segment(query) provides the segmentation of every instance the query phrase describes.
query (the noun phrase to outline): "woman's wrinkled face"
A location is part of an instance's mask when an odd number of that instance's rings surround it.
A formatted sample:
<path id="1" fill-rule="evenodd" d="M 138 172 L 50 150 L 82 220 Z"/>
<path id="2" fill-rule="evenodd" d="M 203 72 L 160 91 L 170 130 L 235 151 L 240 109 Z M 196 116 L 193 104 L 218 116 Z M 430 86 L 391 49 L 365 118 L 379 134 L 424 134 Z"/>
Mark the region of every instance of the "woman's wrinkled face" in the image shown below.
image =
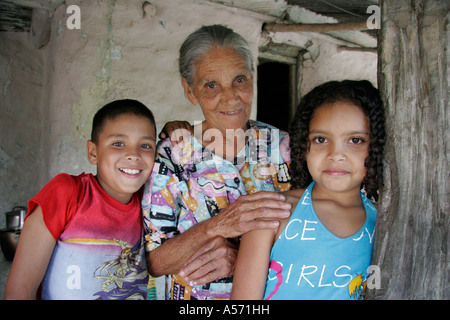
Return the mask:
<path id="1" fill-rule="evenodd" d="M 227 129 L 247 129 L 251 110 L 253 94 L 253 76 L 250 70 L 248 70 L 245 59 L 238 54 L 235 49 L 229 48 L 216 47 L 211 49 L 195 63 L 195 74 L 192 86 L 189 86 L 183 77 L 182 83 L 188 98 L 193 105 L 200 104 L 205 118 L 206 126 L 204 129 L 219 129 L 224 135 Z"/>

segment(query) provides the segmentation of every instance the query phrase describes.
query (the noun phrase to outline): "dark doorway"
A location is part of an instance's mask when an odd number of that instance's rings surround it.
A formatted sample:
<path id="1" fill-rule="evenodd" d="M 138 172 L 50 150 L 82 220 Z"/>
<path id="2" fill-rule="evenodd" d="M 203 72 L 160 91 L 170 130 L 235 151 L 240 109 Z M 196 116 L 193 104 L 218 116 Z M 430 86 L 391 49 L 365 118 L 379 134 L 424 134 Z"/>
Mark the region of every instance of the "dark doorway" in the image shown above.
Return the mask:
<path id="1" fill-rule="evenodd" d="M 282 130 L 287 131 L 290 120 L 290 66 L 287 64 L 276 62 L 266 62 L 258 65 L 257 98 L 257 120 L 263 122 L 270 124 Z"/>

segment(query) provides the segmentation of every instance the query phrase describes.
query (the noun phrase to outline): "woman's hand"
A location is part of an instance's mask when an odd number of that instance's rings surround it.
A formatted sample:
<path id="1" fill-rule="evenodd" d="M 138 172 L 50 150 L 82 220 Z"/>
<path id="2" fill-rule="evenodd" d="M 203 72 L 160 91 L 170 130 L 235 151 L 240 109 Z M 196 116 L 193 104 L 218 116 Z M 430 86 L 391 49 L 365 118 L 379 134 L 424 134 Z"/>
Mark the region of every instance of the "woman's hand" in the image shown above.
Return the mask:
<path id="1" fill-rule="evenodd" d="M 173 146 L 183 141 L 189 137 L 189 133 L 193 134 L 193 128 L 188 121 L 181 121 L 175 120 L 177 121 L 171 121 L 166 123 L 163 128 L 159 134 L 159 139 L 164 139 L 170 136 L 170 140 Z"/>
<path id="2" fill-rule="evenodd" d="M 232 204 L 213 217 L 199 223 L 173 238 L 166 240 L 164 244 L 147 254 L 147 264 L 150 274 L 156 278 L 164 274 L 181 274 L 187 276 L 189 280 L 203 283 L 231 275 L 233 271 L 237 248 L 228 239 L 235 238 L 251 230 L 262 229 L 273 229 L 279 226 L 279 220 L 289 218 L 291 205 L 285 202 L 285 196 L 276 192 L 263 191 L 248 195 L 241 196 Z"/>
<path id="3" fill-rule="evenodd" d="M 193 255 L 188 260 L 180 272 L 180 276 L 184 277 L 185 281 L 192 282 L 192 285 L 202 285 L 213 281 L 217 279 L 229 276 L 233 274 L 235 261 L 236 261 L 238 249 L 238 245 L 232 241 L 219 236 L 217 236 L 201 248 Z"/>
<path id="4" fill-rule="evenodd" d="M 285 196 L 277 192 L 261 191 L 248 195 L 240 196 L 233 204 L 222 210 L 219 214 L 208 220 L 210 227 L 208 231 L 215 235 L 219 235 L 225 238 L 235 238 L 252 230 L 261 229 L 273 229 L 279 227 L 279 220 L 287 218 L 290 216 L 291 203 L 285 202 Z"/>
<path id="5" fill-rule="evenodd" d="M 210 225 L 207 232 L 213 232 L 217 234 L 208 242 L 197 250 L 186 262 L 180 271 L 180 275 L 184 277 L 186 281 L 190 282 L 194 285 L 201 285 L 233 274 L 237 255 L 238 247 L 226 238 L 234 238 L 252 230 L 263 229 L 276 229 L 279 225 L 279 220 L 290 217 L 290 212 L 291 204 L 285 202 L 285 197 L 281 194 L 273 192 L 262 191 L 249 195 L 239 197 L 237 201 L 206 222 L 214 223 L 214 226 Z"/>

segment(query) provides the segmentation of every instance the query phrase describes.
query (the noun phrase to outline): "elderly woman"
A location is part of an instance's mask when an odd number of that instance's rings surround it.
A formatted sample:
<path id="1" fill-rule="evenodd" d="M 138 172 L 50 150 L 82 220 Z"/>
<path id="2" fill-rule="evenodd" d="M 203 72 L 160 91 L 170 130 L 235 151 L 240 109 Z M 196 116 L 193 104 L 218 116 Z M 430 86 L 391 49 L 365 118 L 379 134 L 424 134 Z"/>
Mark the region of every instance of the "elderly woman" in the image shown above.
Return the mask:
<path id="1" fill-rule="evenodd" d="M 249 120 L 253 95 L 254 68 L 252 55 L 247 42 L 241 36 L 224 26 L 215 25 L 203 27 L 191 34 L 180 47 L 179 65 L 184 91 L 190 102 L 201 107 L 205 120 L 194 126 L 194 135 L 189 134 L 189 141 L 173 146 L 169 138 L 159 141 L 152 179 L 146 184 L 143 200 L 144 221 L 146 228 L 146 247 L 149 272 L 154 276 L 166 275 L 166 299 L 221 299 L 229 297 L 232 285 L 232 275 L 238 247 L 239 236 L 251 230 L 277 227 L 281 218 L 289 217 L 290 205 L 284 202 L 284 196 L 275 191 L 284 191 L 290 188 L 287 169 L 290 162 L 288 135 L 266 124 Z"/>

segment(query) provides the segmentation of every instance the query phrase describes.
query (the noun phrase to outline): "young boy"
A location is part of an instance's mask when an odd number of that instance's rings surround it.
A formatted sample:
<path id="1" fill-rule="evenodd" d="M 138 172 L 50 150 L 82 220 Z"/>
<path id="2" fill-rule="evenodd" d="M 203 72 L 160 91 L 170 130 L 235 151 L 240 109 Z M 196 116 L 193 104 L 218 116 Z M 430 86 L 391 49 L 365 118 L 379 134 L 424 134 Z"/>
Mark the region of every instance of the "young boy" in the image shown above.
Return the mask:
<path id="1" fill-rule="evenodd" d="M 119 100 L 110 103 L 101 108 L 94 117 L 91 139 L 87 143 L 88 158 L 90 163 L 97 166 L 97 175 L 81 173 L 78 177 L 60 173 L 46 185 L 28 204 L 28 212 L 4 293 L 5 299 L 33 299 L 39 296 L 43 299 L 146 299 L 148 278 L 142 239 L 143 233 L 141 210 L 141 188 L 150 175 L 154 164 L 156 131 L 154 117 L 147 107 L 135 100 Z"/>

